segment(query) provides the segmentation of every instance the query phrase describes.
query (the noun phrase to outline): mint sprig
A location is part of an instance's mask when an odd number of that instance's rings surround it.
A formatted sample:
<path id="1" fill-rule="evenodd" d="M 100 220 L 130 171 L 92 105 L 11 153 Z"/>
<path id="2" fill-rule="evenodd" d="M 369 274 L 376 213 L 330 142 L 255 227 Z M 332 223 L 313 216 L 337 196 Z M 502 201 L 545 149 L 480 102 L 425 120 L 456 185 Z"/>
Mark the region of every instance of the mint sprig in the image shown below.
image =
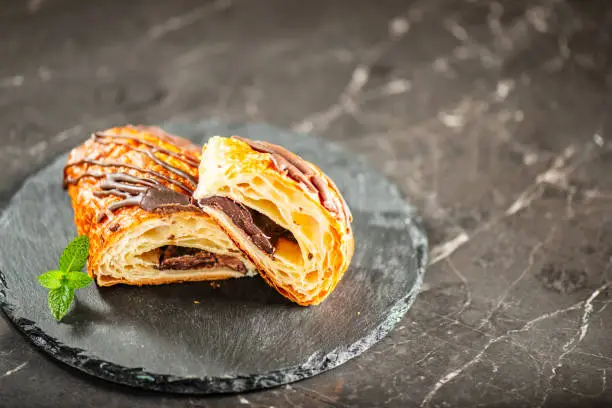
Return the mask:
<path id="1" fill-rule="evenodd" d="M 60 257 L 58 264 L 59 270 L 52 270 L 38 276 L 38 280 L 41 285 L 49 290 L 48 297 L 48 305 L 51 312 L 58 322 L 67 313 L 74 298 L 74 293 L 76 289 L 80 289 L 85 287 L 92 283 L 93 279 L 88 275 L 80 271 L 86 264 L 89 252 L 89 241 L 87 236 L 81 235 L 73 239 L 66 247 Z"/>

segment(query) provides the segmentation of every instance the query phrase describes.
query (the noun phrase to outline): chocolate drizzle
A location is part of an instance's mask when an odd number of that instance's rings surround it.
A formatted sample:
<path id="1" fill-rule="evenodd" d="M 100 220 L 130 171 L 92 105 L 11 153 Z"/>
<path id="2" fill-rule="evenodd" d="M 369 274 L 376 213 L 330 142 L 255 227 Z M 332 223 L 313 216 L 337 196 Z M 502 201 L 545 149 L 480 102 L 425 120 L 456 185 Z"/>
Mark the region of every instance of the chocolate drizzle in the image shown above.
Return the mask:
<path id="1" fill-rule="evenodd" d="M 183 161 L 191 166 L 196 167 L 200 165 L 197 161 L 190 158 L 181 153 L 173 152 L 169 150 L 158 146 L 145 140 L 140 139 L 134 136 L 126 135 L 111 135 L 100 133 L 94 133 L 93 138 L 97 139 L 106 138 L 118 138 L 132 140 L 136 141 L 141 144 L 146 146 L 151 147 L 153 152 L 160 152 L 169 156 L 174 157 L 178 159 Z"/>
<path id="2" fill-rule="evenodd" d="M 138 167 L 133 165 L 115 162 L 105 162 L 89 159 L 84 159 L 70 164 L 66 167 L 74 166 L 84 164 L 88 164 L 103 167 L 111 167 L 131 169 L 157 177 L 182 189 L 188 194 L 192 194 L 193 188 L 178 180 L 170 178 L 158 172 Z M 66 178 L 63 184 L 65 189 L 68 184 L 76 184 L 81 178 L 92 176 L 92 173 L 85 173 L 76 178 Z"/>
<path id="3" fill-rule="evenodd" d="M 280 146 L 262 141 L 255 141 L 238 136 L 232 136 L 232 138 L 243 142 L 247 144 L 256 151 L 270 154 L 275 167 L 279 172 L 287 174 L 291 178 L 300 183 L 309 191 L 318 193 L 321 204 L 328 210 L 340 216 L 343 216 L 347 224 L 351 221 L 352 217 L 348 206 L 333 182 L 328 183 L 326 179 L 317 173 L 311 165 L 303 159 Z M 330 190 L 330 186 L 336 194 L 336 200 Z M 340 215 L 340 207 L 343 211 Z"/>
<path id="4" fill-rule="evenodd" d="M 96 197 L 115 196 L 123 199 L 113 202 L 102 212 L 98 216 L 97 221 L 101 222 L 117 209 L 129 206 L 138 206 L 148 212 L 171 212 L 187 210 L 200 211 L 198 207 L 193 204 L 191 196 L 197 183 L 195 178 L 178 168 L 160 159 L 155 153 L 161 153 L 173 157 L 190 166 L 197 166 L 197 162 L 183 155 L 158 146 L 145 140 L 127 135 L 112 135 L 95 133 L 92 137 L 96 143 L 111 145 L 122 145 L 132 150 L 143 154 L 170 173 L 176 175 L 179 179 L 171 178 L 157 171 L 142 168 L 131 164 L 115 162 L 103 162 L 91 159 L 83 159 L 67 165 L 65 170 L 72 166 L 87 164 L 102 167 L 123 168 L 154 176 L 147 178 L 122 172 L 110 173 L 96 173 L 87 171 L 74 178 L 64 177 L 64 189 L 70 184 L 76 184 L 82 179 L 88 177 L 103 179 L 99 184 L 100 190 L 93 193 Z M 136 140 L 139 144 L 152 148 L 149 150 L 141 149 L 131 144 L 115 140 L 111 141 L 102 140 L 104 138 Z M 180 193 L 169 188 L 162 184 L 160 179 L 179 188 L 185 193 Z"/>
<path id="5" fill-rule="evenodd" d="M 161 147 L 156 146 L 145 141 L 140 141 L 140 139 L 119 135 L 118 136 L 94 133 L 93 137 L 99 144 L 114 145 L 122 145 L 132 150 L 143 154 L 168 171 L 188 180 L 194 189 L 197 184 L 197 179 L 183 171 L 165 162 L 155 155 L 157 153 L 162 153 L 176 158 L 185 163 L 189 164 L 184 158 L 177 154 Z M 142 150 L 128 143 L 122 142 L 115 140 L 111 142 L 102 140 L 102 138 L 111 138 L 115 139 L 120 138 L 128 138 L 136 140 L 147 146 L 154 146 L 149 150 Z"/>
<path id="6" fill-rule="evenodd" d="M 128 206 L 138 206 L 146 211 L 153 212 L 172 212 L 184 210 L 191 206 L 192 211 L 198 209 L 191 202 L 190 196 L 179 193 L 164 186 L 156 180 L 137 177 L 132 176 L 125 173 L 114 173 L 110 174 L 106 174 L 100 185 L 101 190 L 94 193 L 97 197 L 112 195 L 123 197 L 123 200 L 117 201 L 112 203 L 107 207 L 107 211 L 112 212 L 120 208 Z M 102 212 L 98 217 L 98 222 L 102 221 L 108 214 Z"/>

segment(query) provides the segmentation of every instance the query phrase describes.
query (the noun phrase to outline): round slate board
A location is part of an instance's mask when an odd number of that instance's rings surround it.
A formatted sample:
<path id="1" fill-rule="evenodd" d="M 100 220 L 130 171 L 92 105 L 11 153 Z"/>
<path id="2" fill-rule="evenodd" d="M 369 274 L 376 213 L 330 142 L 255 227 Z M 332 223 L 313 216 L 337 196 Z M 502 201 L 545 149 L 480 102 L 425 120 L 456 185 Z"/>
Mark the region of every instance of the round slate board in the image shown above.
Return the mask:
<path id="1" fill-rule="evenodd" d="M 56 267 L 61 250 L 76 235 L 69 198 L 61 186 L 62 169 L 66 159 L 65 155 L 27 180 L 0 217 L 0 302 L 5 313 L 34 344 L 54 358 L 87 373 L 113 382 L 160 391 L 187 393 L 237 392 L 276 386 L 312 376 L 335 367 L 360 354 L 384 336 L 401 319 L 417 295 L 426 264 L 427 240 L 418 223 L 413 208 L 402 199 L 395 186 L 350 153 L 321 139 L 291 133 L 265 125 L 225 125 L 210 121 L 196 124 L 172 124 L 162 127 L 202 144 L 212 135 L 239 135 L 280 144 L 319 165 L 337 184 L 352 209 L 356 247 L 352 264 L 337 288 L 321 305 L 305 308 L 290 303 L 265 284 L 260 277 L 222 281 L 217 289 L 206 282 L 148 287 L 118 286 L 100 289 L 93 285 L 77 292 L 73 308 L 60 323 L 55 322 L 47 308 L 46 290 L 37 284 L 36 275 Z"/>

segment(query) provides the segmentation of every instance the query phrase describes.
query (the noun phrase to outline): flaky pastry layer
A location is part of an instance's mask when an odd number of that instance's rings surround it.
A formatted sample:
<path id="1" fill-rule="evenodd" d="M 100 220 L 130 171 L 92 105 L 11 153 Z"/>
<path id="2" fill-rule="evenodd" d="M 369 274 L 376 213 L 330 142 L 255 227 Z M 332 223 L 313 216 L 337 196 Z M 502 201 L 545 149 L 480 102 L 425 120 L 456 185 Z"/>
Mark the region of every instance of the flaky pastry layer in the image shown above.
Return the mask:
<path id="1" fill-rule="evenodd" d="M 202 206 L 203 210 L 218 222 L 236 244 L 255 265 L 264 279 L 286 297 L 301 305 L 313 305 L 319 303 L 332 292 L 350 264 L 354 249 L 354 237 L 350 226 L 351 215 L 340 193 L 330 179 L 314 164 L 301 162 L 301 167 L 306 169 L 310 179 L 319 175 L 318 185 L 325 184 L 329 205 L 323 205 L 323 195 L 284 171 L 283 159 L 257 150 L 244 141 L 232 138 L 212 137 L 204 148 L 199 171 L 199 182 L 193 198 L 200 200 L 213 196 L 225 197 L 268 217 L 274 222 L 291 233 L 294 239 L 279 238 L 272 254 L 263 251 L 243 229 L 239 228 L 228 214 L 219 208 Z M 290 162 L 300 158 L 287 152 Z M 278 148 L 270 144 L 272 149 Z"/>

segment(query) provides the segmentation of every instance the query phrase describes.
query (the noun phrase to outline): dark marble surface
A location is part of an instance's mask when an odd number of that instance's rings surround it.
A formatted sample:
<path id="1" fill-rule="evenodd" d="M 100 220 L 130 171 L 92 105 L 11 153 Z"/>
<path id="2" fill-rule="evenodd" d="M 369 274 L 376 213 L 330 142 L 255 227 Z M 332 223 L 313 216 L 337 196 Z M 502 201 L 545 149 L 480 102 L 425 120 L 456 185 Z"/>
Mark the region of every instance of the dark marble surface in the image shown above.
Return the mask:
<path id="1" fill-rule="evenodd" d="M 610 261 L 612 241 L 612 140 L 611 98 L 612 84 L 612 7 L 607 0 L 542 0 L 288 1 L 284 0 L 152 1 L 3 0 L 0 4 L 0 195 L 11 196 L 22 179 L 86 137 L 88 131 L 121 122 L 146 123 L 216 117 L 222 120 L 265 122 L 322 135 L 366 156 L 372 164 L 399 184 L 404 194 L 421 209 L 430 235 L 431 264 L 417 302 L 396 329 L 370 351 L 335 370 L 291 386 L 235 396 L 199 398 L 144 393 L 96 381 L 51 362 L 31 346 L 4 319 L 0 320 L 0 406 L 222 407 L 229 406 L 432 407 L 610 406 L 612 398 L 608 377 L 612 369 Z"/>

